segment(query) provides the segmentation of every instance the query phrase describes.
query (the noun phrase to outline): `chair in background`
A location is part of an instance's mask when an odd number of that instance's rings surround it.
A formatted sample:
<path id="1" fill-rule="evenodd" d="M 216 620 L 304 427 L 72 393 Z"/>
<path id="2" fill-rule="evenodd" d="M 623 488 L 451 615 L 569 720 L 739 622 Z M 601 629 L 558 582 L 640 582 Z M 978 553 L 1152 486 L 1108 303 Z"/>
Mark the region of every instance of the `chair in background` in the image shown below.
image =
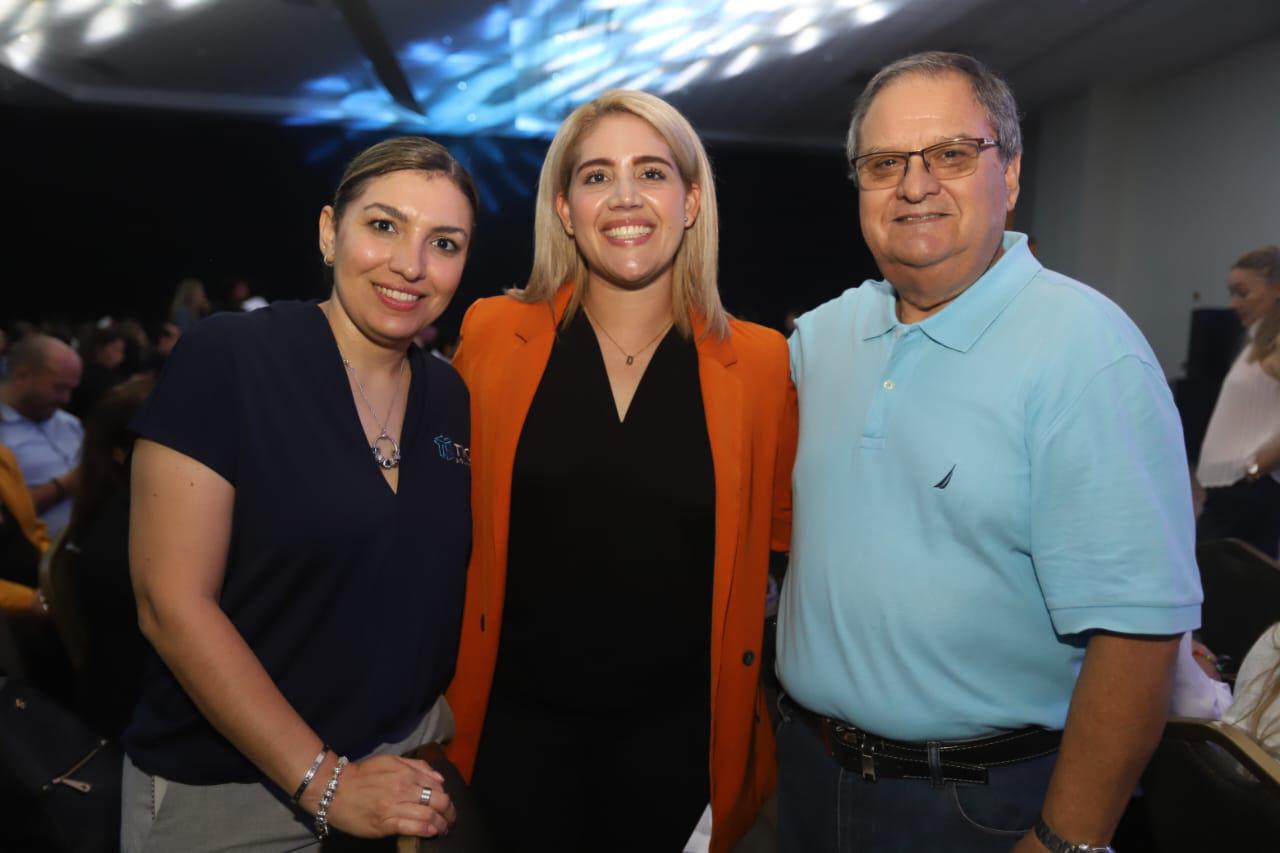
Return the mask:
<path id="1" fill-rule="evenodd" d="M 55 628 L 69 658 L 73 671 L 80 672 L 83 668 L 87 653 L 88 638 L 75 587 L 75 577 L 72 565 L 76 552 L 74 544 L 67 541 L 65 529 L 56 539 L 41 559 L 38 574 L 39 587 L 49 605 Z"/>
<path id="2" fill-rule="evenodd" d="M 1280 834 L 1280 763 L 1244 731 L 1224 723 L 1172 717 L 1141 781 L 1153 838 L 1160 853 L 1273 849 Z"/>
<path id="3" fill-rule="evenodd" d="M 1204 541 L 1197 546 L 1197 557 L 1204 594 L 1201 634 L 1202 642 L 1217 655 L 1229 657 L 1233 666 L 1228 670 L 1232 673 L 1261 634 L 1280 618 L 1280 564 L 1248 544 L 1236 539 Z"/>
<path id="4" fill-rule="evenodd" d="M 0 609 L 0 676 L 25 676 L 25 668 L 21 653 L 10 626 L 8 615 Z"/>

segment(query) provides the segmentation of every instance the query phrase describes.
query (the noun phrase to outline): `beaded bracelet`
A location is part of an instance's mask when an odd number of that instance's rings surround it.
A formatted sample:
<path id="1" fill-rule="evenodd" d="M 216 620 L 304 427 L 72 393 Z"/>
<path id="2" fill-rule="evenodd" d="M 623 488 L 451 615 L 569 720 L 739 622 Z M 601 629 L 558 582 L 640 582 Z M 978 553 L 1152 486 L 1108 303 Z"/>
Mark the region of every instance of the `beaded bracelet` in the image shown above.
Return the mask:
<path id="1" fill-rule="evenodd" d="M 348 763 L 348 759 L 344 756 L 340 756 L 324 791 L 316 813 L 315 824 L 315 831 L 318 838 L 326 839 L 329 833 L 327 814 L 328 810 L 332 803 L 338 786 L 339 778 Z"/>
<path id="2" fill-rule="evenodd" d="M 329 751 L 330 747 L 326 744 L 315 758 L 300 783 L 293 795 L 292 800 L 294 804 L 298 804 L 306 789 L 313 779 Z"/>

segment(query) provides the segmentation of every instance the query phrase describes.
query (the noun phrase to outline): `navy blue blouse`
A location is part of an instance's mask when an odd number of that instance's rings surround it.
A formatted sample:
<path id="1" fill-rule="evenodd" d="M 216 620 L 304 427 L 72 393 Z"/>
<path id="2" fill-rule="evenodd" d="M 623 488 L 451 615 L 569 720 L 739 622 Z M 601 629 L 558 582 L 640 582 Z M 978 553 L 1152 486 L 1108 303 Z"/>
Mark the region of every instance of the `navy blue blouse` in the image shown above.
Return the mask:
<path id="1" fill-rule="evenodd" d="M 206 464 L 235 488 L 232 531 L 220 604 L 286 698 L 323 740 L 353 759 L 403 737 L 443 691 L 452 675 L 457 649 L 470 537 L 469 403 L 466 388 L 452 368 L 415 347 L 410 350 L 411 379 L 403 431 L 398 492 L 393 493 L 373 460 L 331 329 L 316 304 L 290 302 L 243 314 L 217 314 L 186 332 L 166 364 L 155 393 L 134 424 L 138 434 Z M 133 762 L 143 771 L 190 785 L 258 781 L 264 776 L 205 720 L 165 665 L 152 651 L 141 698 L 122 741 Z"/>

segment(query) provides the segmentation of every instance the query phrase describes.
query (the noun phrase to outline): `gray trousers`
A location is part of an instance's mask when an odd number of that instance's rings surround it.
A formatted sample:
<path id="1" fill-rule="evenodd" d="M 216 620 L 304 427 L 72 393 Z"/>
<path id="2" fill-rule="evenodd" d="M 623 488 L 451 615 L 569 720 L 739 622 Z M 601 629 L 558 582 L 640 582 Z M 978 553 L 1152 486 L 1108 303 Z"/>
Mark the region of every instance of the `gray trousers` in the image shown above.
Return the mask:
<path id="1" fill-rule="evenodd" d="M 260 783 L 234 783 L 211 785 L 189 785 L 154 776 L 137 769 L 126 755 L 123 767 L 121 841 L 122 853 L 216 853 L 221 850 L 242 853 L 279 853 L 320 848 L 311 817 L 290 803 L 281 794 Z M 378 747 L 370 755 L 403 754 L 425 743 L 449 741 L 454 733 L 454 718 L 442 696 L 404 740 Z"/>

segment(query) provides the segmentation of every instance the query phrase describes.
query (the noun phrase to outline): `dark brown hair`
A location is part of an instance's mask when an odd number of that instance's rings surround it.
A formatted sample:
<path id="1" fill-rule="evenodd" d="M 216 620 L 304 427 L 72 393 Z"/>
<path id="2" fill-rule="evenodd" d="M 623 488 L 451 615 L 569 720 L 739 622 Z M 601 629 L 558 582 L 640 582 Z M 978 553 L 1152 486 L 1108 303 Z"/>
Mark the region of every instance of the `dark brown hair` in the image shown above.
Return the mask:
<path id="1" fill-rule="evenodd" d="M 419 136 L 404 136 L 387 139 L 360 152 L 348 165 L 340 181 L 332 203 L 335 221 L 340 220 L 346 206 L 360 194 L 371 180 L 390 173 L 409 170 L 441 175 L 450 180 L 469 202 L 474 219 L 478 212 L 478 195 L 472 176 L 450 153 L 445 147 L 428 138 Z"/>
<path id="2" fill-rule="evenodd" d="M 128 486 L 130 471 L 129 461 L 136 435 L 130 428 L 131 422 L 153 389 L 156 380 L 149 374 L 131 379 L 112 388 L 101 397 L 87 420 L 82 447 L 80 484 L 73 506 L 69 527 L 72 537 L 85 529 L 111 497 Z"/>

